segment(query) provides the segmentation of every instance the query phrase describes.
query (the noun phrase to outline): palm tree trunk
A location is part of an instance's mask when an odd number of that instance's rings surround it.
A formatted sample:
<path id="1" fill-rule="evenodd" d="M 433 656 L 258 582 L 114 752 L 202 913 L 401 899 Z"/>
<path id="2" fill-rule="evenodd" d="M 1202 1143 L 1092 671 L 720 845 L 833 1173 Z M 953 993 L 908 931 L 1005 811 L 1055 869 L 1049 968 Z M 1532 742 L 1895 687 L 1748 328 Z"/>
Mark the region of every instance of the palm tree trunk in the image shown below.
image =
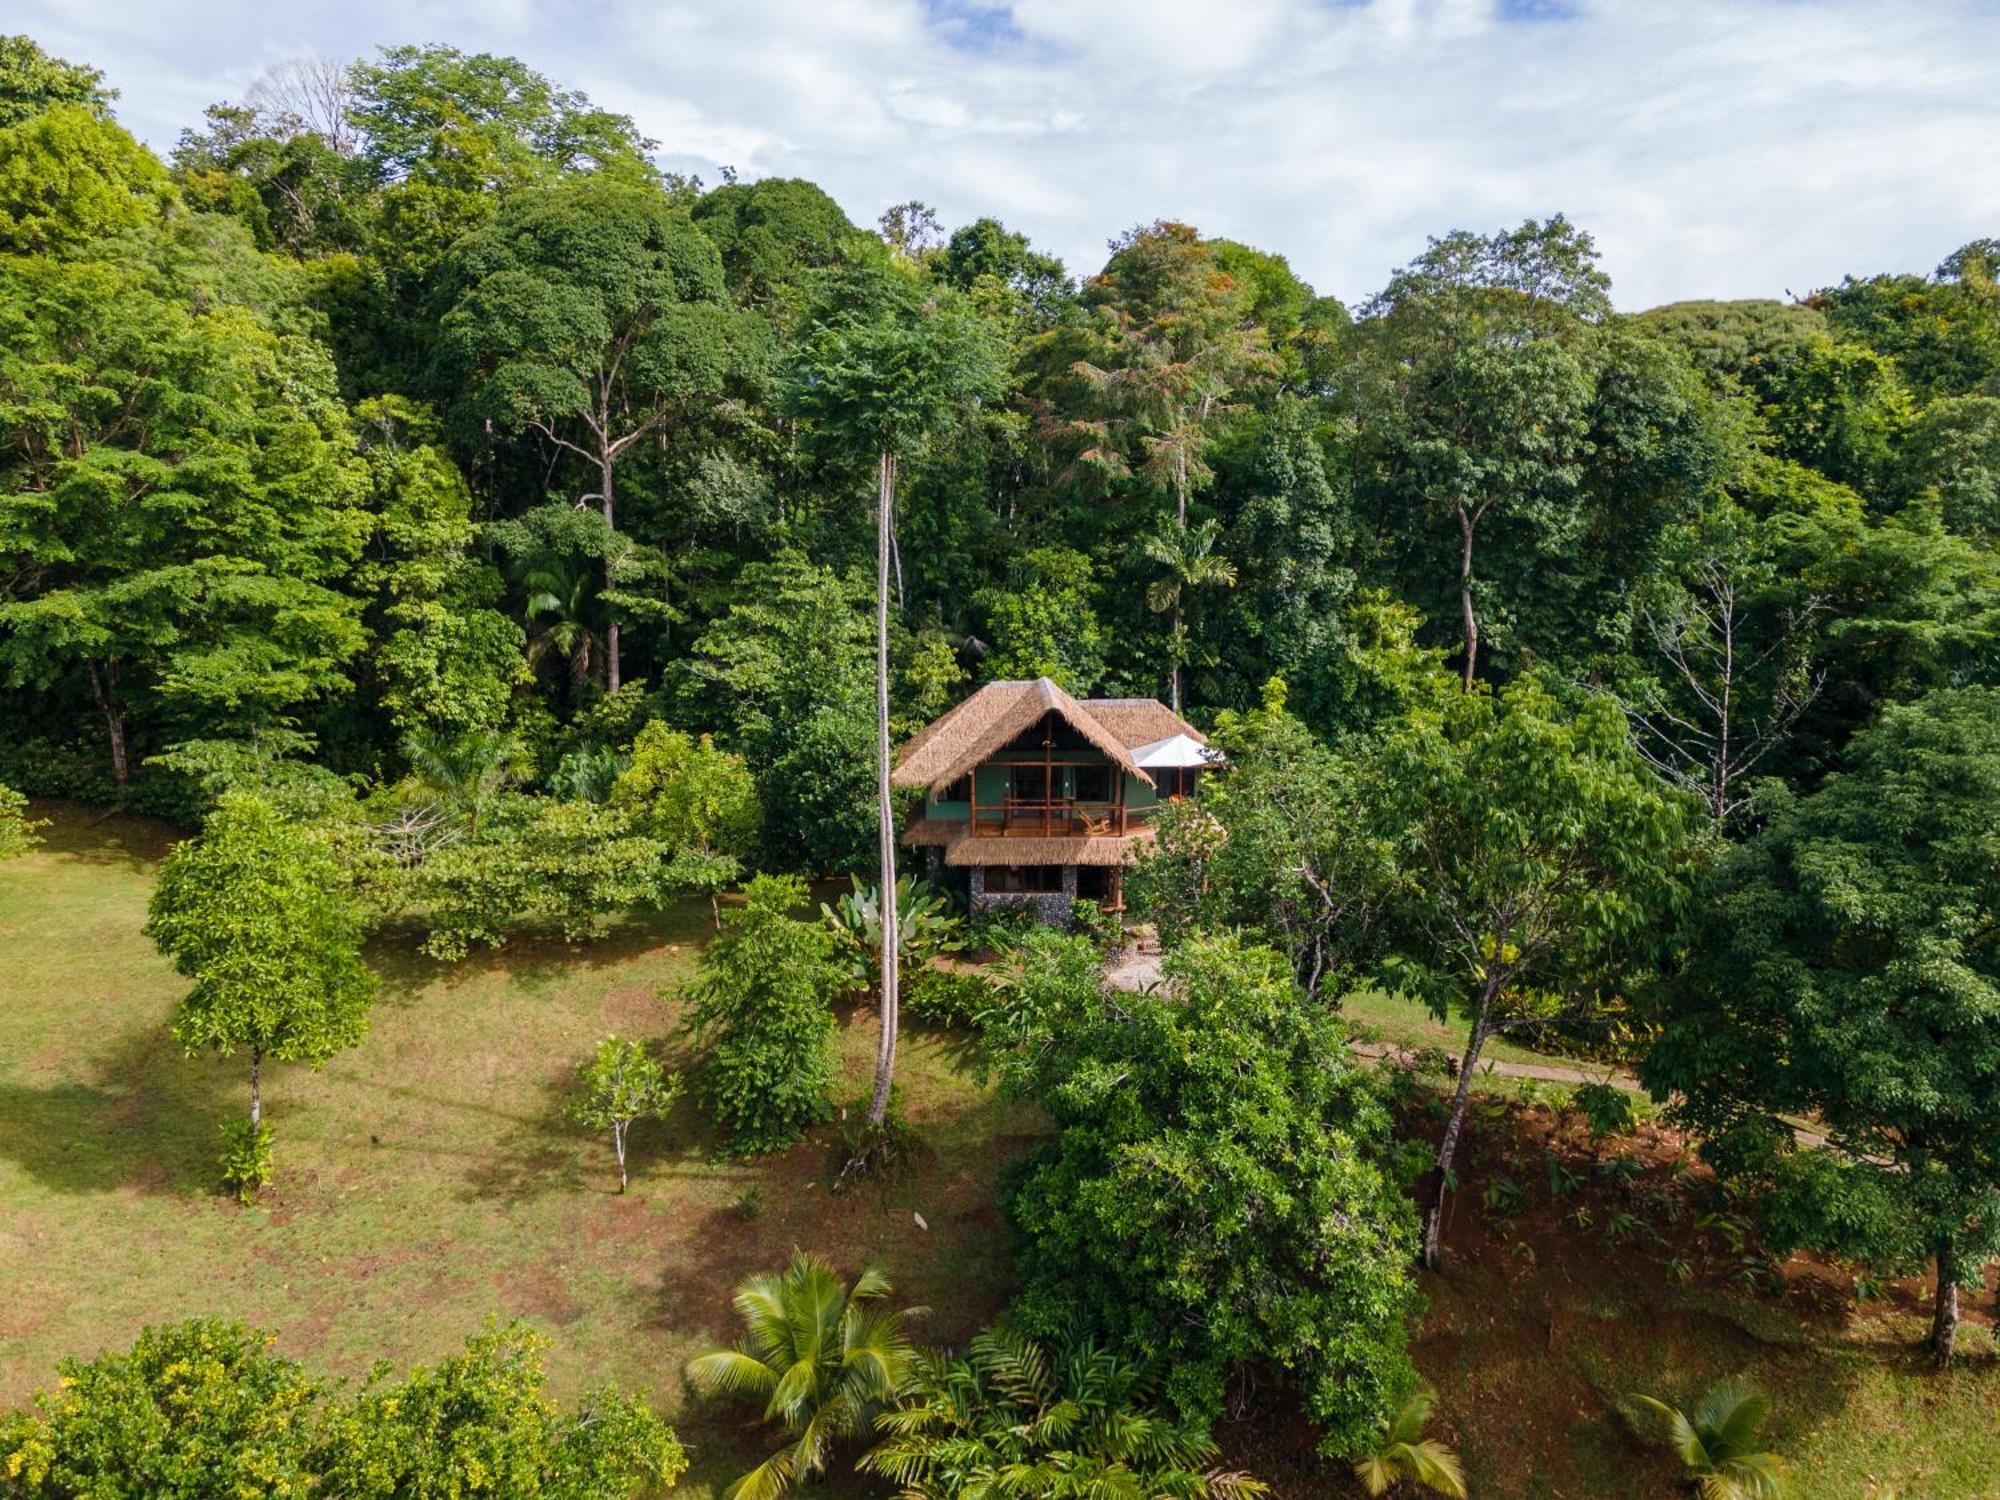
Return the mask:
<path id="1" fill-rule="evenodd" d="M 1479 641 L 1479 633 L 1472 592 L 1474 523 L 1469 513 L 1461 508 L 1459 515 L 1462 532 L 1462 545 L 1460 579 L 1460 596 L 1465 644 L 1463 679 L 1464 690 L 1470 692 L 1474 684 Z"/>
<path id="2" fill-rule="evenodd" d="M 880 1126 L 885 1122 L 893 1078 L 898 1034 L 898 977 L 899 939 L 896 888 L 895 832 L 890 777 L 889 676 L 888 629 L 891 542 L 896 463 L 894 454 L 886 449 L 880 453 L 878 469 L 878 557 L 876 639 L 877 768 L 880 869 L 881 954 L 880 959 L 880 1035 L 873 1093 L 867 1116 L 869 1125 Z"/>

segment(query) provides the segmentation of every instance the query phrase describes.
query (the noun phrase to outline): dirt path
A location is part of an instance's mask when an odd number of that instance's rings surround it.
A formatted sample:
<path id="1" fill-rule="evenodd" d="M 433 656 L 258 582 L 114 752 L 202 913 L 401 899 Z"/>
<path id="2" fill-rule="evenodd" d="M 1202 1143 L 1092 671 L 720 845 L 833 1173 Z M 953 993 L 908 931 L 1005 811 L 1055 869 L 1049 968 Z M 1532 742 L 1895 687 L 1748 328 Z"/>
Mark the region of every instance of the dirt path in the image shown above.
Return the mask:
<path id="1" fill-rule="evenodd" d="M 1556 1063 L 1526 1063 L 1495 1059 L 1480 1062 L 1477 1074 L 1563 1083 L 1609 1083 L 1628 1092 L 1643 1093 L 1643 1089 L 1635 1076 L 1624 1070 Z M 1406 1067 L 1413 1066 L 1417 1060 L 1415 1050 L 1387 1043 L 1355 1041 L 1352 1045 L 1357 1054 L 1373 1059 L 1389 1058 Z"/>

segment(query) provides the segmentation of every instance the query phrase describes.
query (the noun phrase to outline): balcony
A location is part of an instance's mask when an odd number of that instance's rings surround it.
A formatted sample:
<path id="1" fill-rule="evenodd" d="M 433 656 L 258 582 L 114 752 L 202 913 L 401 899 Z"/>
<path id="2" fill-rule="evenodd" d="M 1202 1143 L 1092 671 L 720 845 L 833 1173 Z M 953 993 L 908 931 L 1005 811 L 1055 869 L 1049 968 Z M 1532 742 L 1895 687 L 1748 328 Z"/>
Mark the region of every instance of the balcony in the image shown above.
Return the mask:
<path id="1" fill-rule="evenodd" d="M 972 809 L 969 834 L 981 838 L 1120 837 L 1129 835 L 1145 825 L 1154 808 L 1133 808 L 1111 801 L 1050 800 L 1009 797 L 997 805 L 978 805 Z"/>

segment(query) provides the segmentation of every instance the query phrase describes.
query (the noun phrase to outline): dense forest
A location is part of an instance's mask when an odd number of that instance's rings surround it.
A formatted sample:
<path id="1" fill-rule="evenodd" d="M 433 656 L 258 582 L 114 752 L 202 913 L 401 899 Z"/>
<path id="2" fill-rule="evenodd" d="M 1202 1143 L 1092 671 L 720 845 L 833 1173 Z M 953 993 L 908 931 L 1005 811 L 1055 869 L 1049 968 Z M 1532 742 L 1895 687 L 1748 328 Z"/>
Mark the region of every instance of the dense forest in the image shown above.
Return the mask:
<path id="1" fill-rule="evenodd" d="M 1165 220 L 1124 230 L 1081 275 L 992 217 L 952 228 L 912 201 L 861 227 L 812 182 L 664 174 L 636 125 L 515 60 L 432 45 L 281 67 L 188 127 L 164 161 L 120 127 L 105 79 L 20 37 L 0 40 L 0 779 L 19 796 L 121 804 L 243 842 L 237 860 L 282 865 L 281 822 L 319 829 L 301 881 L 352 882 L 370 920 L 414 920 L 443 959 L 539 925 L 581 938 L 604 912 L 751 882 L 710 983 L 753 958 L 812 878 L 877 869 L 877 606 L 886 598 L 888 715 L 900 740 L 985 681 L 1047 675 L 1073 694 L 1169 700 L 1231 754 L 1212 796 L 1173 811 L 1133 885 L 1191 1006 L 1103 1013 L 1061 939 L 1029 939 L 1024 1006 L 986 1038 L 997 1073 L 1057 1119 L 1061 1139 L 1011 1191 L 1031 1332 L 1092 1315 L 1062 1289 L 1099 1282 L 1096 1316 L 1171 1360 L 1177 1410 L 1204 1423 L 1252 1350 L 1285 1366 L 1333 1453 L 1356 1454 L 1412 1387 L 1400 1343 L 1436 1234 L 1468 1083 L 1490 1036 L 1542 1032 L 1632 1063 L 1721 1171 L 1758 1195 L 1767 1241 L 1937 1274 L 1933 1353 L 1952 1355 L 1958 1287 L 1981 1283 L 2000 1233 L 2000 238 L 1956 248 L 1929 274 L 1867 269 L 1796 300 L 1694 302 L 1620 313 L 1588 232 L 1563 216 L 1441 233 L 1356 306 L 1316 293 L 1278 254 Z M 1392 1106 L 1328 1057 L 1340 994 L 1363 980 L 1392 984 L 1472 1023 L 1445 1129 L 1412 1166 Z M 1264 1240 L 1145 1288 L 1130 1242 L 1225 1210 L 1118 1198 L 1115 1140 L 1175 1098 L 1181 1167 L 1271 1203 Z M 1348 1148 L 1283 1191 L 1245 1165 L 1321 1137 L 1335 1121 Z M 1164 1071 L 1121 1110 L 1087 1096 L 1134 1048 Z M 1253 1078 L 1256 1122 L 1217 1123 Z M 1821 1121 L 1827 1148 L 1803 1150 L 1786 1120 Z M 1200 1063 L 1196 1032 L 1237 1049 Z M 878 589 L 878 519 L 895 518 Z"/>

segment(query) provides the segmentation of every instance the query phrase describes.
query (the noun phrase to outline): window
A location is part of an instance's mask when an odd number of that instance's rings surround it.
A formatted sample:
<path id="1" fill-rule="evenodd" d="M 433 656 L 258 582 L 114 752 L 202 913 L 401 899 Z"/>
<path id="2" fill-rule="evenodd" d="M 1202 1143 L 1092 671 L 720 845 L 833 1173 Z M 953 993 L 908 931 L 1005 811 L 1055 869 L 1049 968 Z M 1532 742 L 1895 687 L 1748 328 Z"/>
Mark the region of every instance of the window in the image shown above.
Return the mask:
<path id="1" fill-rule="evenodd" d="M 1011 782 L 1011 795 L 1017 800 L 1043 802 L 1049 800 L 1049 785 L 1048 768 L 1044 766 L 1017 766 L 1012 769 Z"/>
<path id="2" fill-rule="evenodd" d="M 1063 888 L 1063 867 L 1050 865 L 1030 866 L 992 866 L 985 869 L 984 885 L 987 892 L 994 894 L 1044 894 L 1060 892 Z"/>
<path id="3" fill-rule="evenodd" d="M 1085 765 L 1075 767 L 1073 773 L 1074 800 L 1081 802 L 1108 802 L 1110 798 L 1109 768 L 1103 765 Z"/>
<path id="4" fill-rule="evenodd" d="M 971 776 L 961 777 L 947 785 L 937 796 L 936 801 L 943 803 L 969 802 L 971 798 Z"/>

